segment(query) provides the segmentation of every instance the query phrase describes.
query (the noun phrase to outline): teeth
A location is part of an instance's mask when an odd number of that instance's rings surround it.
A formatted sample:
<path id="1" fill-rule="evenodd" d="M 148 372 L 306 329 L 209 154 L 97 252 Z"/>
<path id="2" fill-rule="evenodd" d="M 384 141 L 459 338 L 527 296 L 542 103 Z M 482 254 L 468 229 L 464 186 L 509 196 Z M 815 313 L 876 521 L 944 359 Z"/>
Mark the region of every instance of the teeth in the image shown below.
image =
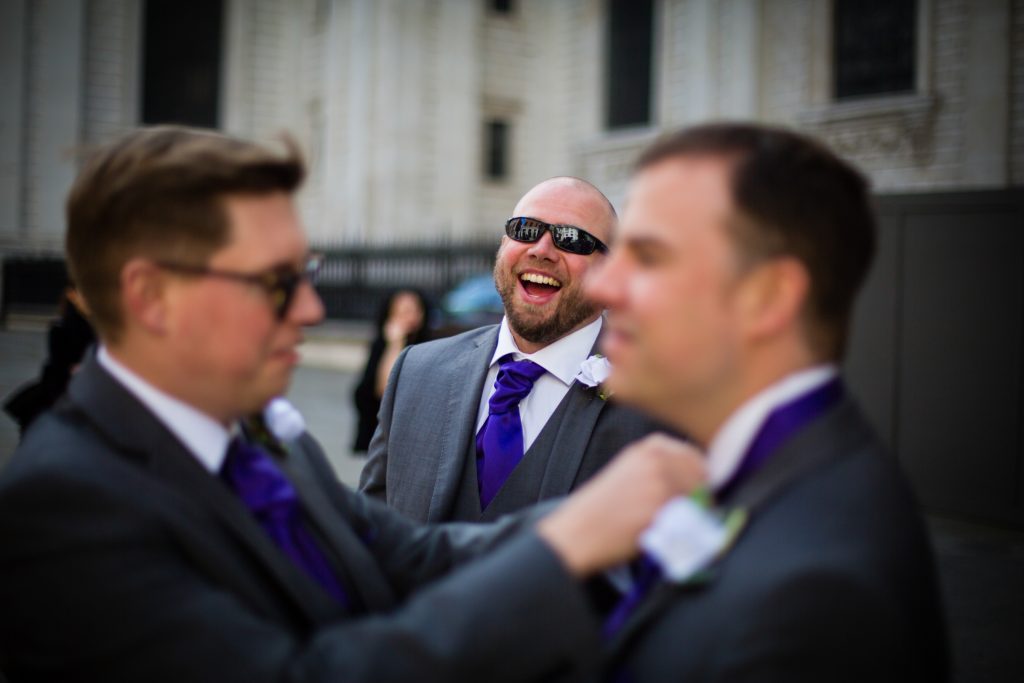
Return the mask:
<path id="1" fill-rule="evenodd" d="M 534 273 L 525 273 L 520 276 L 520 280 L 557 287 L 561 287 L 561 283 L 553 278 L 551 277 Z"/>

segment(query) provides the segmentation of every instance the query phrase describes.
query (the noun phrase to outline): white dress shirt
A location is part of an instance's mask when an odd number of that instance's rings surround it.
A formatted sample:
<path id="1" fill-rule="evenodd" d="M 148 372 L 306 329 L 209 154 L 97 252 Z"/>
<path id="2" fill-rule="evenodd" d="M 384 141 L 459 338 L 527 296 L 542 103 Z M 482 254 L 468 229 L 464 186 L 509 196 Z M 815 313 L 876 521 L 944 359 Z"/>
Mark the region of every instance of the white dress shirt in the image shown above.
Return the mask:
<path id="1" fill-rule="evenodd" d="M 477 434 L 488 416 L 488 401 L 495 391 L 495 383 L 499 368 L 498 359 L 512 352 L 515 361 L 528 359 L 544 368 L 546 372 L 537 379 L 532 390 L 520 403 L 519 409 L 523 430 L 524 452 L 528 450 L 570 388 L 580 369 L 581 364 L 587 359 L 600 333 L 603 317 L 599 317 L 595 321 L 531 354 L 524 353 L 519 350 L 509 328 L 507 318 L 502 320 L 499 332 L 497 346 L 491 360 L 480 402 L 476 427 Z"/>
<path id="2" fill-rule="evenodd" d="M 709 485 L 714 490 L 726 484 L 739 465 L 741 459 L 770 413 L 777 407 L 786 403 L 823 385 L 838 375 L 838 368 L 833 365 L 820 365 L 791 374 L 766 388 L 748 400 L 732 413 L 712 439 L 707 449 L 707 458 Z"/>
<path id="3" fill-rule="evenodd" d="M 158 389 L 112 357 L 102 344 L 97 352 L 97 360 L 119 383 L 153 413 L 195 457 L 205 469 L 214 474 L 218 473 L 223 463 L 230 437 L 229 432 L 224 426 L 204 413 Z"/>

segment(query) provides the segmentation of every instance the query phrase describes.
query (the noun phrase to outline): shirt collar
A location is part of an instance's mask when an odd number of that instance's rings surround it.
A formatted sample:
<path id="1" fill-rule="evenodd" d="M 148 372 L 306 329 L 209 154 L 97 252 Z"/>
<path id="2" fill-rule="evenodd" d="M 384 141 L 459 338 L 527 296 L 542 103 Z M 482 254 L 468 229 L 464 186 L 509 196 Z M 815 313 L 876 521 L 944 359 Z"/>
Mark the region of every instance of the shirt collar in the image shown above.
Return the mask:
<path id="1" fill-rule="evenodd" d="M 100 345 L 97 355 L 98 362 L 120 383 L 156 416 L 187 448 L 205 469 L 215 474 L 219 471 L 224 460 L 229 439 L 229 432 L 218 422 L 204 413 L 158 389 L 111 356 L 104 345 Z"/>
<path id="2" fill-rule="evenodd" d="M 813 390 L 831 380 L 839 374 L 836 365 L 826 364 L 802 370 L 787 376 L 763 390 L 748 400 L 726 420 L 710 442 L 707 453 L 709 483 L 712 489 L 717 489 L 729 480 L 761 426 L 773 409 Z"/>
<path id="3" fill-rule="evenodd" d="M 561 338 L 532 354 L 526 354 L 519 350 L 509 328 L 507 317 L 503 318 L 500 326 L 497 346 L 490 362 L 489 367 L 494 365 L 501 357 L 511 353 L 515 360 L 528 359 L 536 363 L 567 386 L 571 385 L 580 370 L 580 366 L 590 353 L 595 344 L 603 323 L 603 316 L 599 316 L 595 321 Z"/>

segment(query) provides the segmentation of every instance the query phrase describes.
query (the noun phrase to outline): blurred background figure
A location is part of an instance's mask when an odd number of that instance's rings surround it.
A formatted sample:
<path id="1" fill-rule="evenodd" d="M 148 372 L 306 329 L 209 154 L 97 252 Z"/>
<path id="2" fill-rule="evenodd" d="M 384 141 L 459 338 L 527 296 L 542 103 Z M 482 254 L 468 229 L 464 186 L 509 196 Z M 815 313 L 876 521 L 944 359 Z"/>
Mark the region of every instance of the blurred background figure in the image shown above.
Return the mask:
<path id="1" fill-rule="evenodd" d="M 62 297 L 60 318 L 51 324 L 48 331 L 48 356 L 43 366 L 39 379 L 22 385 L 5 400 L 4 409 L 18 424 L 22 434 L 26 431 L 35 418 L 48 409 L 63 395 L 72 375 L 89 347 L 95 342 L 96 337 L 90 324 L 80 309 L 81 304 L 76 290 L 68 288 Z"/>
<path id="2" fill-rule="evenodd" d="M 353 396 L 358 415 L 357 432 L 353 448 L 356 453 L 365 453 L 378 423 L 377 415 L 390 372 L 398 356 L 406 346 L 429 340 L 430 307 L 426 298 L 420 291 L 413 289 L 401 289 L 393 292 L 385 299 L 378 313 L 375 337 L 370 346 L 367 363 Z"/>

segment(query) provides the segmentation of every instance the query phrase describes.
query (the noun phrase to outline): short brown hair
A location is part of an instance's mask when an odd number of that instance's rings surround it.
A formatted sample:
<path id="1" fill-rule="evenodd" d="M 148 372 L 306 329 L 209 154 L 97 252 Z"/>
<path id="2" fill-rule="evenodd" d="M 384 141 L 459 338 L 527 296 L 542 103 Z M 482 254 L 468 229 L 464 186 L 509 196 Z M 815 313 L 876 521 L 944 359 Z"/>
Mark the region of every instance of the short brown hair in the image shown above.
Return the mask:
<path id="1" fill-rule="evenodd" d="M 66 251 L 71 278 L 86 300 L 92 322 L 104 338 L 114 341 L 124 324 L 118 297 L 121 270 L 128 260 L 137 256 L 178 260 L 203 266 L 212 254 L 231 239 L 223 200 L 226 196 L 295 192 L 306 172 L 295 143 L 285 138 L 286 153 L 281 155 L 256 144 L 210 131 L 173 126 L 139 128 L 94 151 L 85 161 L 70 192 L 66 205 L 67 217 Z"/>
<path id="2" fill-rule="evenodd" d="M 866 177 L 813 139 L 784 129 L 753 124 L 715 123 L 684 129 L 660 139 L 643 152 L 635 165 L 637 171 L 672 158 L 686 156 L 718 156 L 732 161 L 731 192 L 738 215 L 729 228 L 741 258 L 749 263 L 784 255 L 798 259 L 808 271 L 812 283 L 804 312 L 812 351 L 826 359 L 842 358 L 855 298 L 868 273 L 876 246 L 876 219 Z"/>

